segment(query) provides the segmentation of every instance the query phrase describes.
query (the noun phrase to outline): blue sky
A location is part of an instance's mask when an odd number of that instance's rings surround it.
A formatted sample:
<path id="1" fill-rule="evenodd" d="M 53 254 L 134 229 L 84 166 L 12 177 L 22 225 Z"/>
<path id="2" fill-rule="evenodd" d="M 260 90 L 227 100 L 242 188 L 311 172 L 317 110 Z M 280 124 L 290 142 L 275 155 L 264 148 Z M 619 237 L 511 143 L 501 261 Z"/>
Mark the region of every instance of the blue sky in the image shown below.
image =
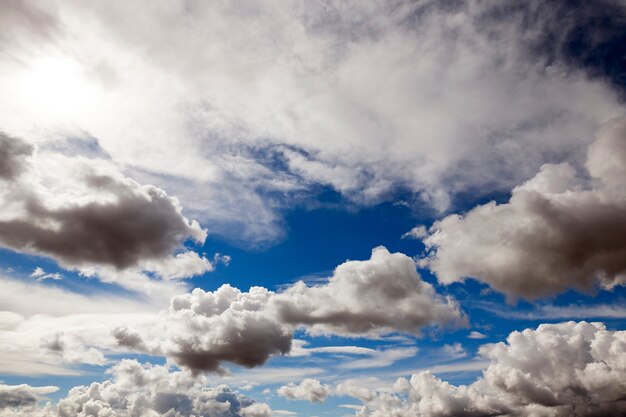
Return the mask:
<path id="1" fill-rule="evenodd" d="M 557 416 L 626 415 L 626 186 L 626 126 L 624 45 L 626 9 L 620 1 L 388 2 L 380 1 L 207 3 L 203 1 L 102 3 L 26 0 L 0 6 L 0 183 L 0 417 L 101 417 L 440 416 Z"/>

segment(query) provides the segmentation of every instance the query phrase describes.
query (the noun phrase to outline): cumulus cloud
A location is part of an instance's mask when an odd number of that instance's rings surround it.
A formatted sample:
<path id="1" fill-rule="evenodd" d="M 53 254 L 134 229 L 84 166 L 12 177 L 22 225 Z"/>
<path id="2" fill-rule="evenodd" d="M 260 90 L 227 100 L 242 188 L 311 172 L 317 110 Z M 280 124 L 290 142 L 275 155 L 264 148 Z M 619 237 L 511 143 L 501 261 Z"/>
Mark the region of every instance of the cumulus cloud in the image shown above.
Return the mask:
<path id="1" fill-rule="evenodd" d="M 508 203 L 498 204 L 494 202 L 479 206 L 462 215 L 452 215 L 434 223 L 423 241 L 431 253 L 420 263 L 432 270 L 442 283 L 450 283 L 472 277 L 488 283 L 491 287 L 512 297 L 518 296 L 533 299 L 561 292 L 571 288 L 587 292 L 599 283 L 608 288 L 626 283 L 626 188 L 623 180 L 626 176 L 626 117 L 611 120 L 598 132 L 596 140 L 589 148 L 586 166 L 591 179 L 587 180 L 578 176 L 573 166 L 567 163 L 544 165 L 536 176 L 514 189 Z"/>
<path id="2" fill-rule="evenodd" d="M 101 364 L 106 361 L 105 352 L 133 352 L 166 357 L 178 365 L 194 371 L 224 371 L 222 364 L 228 362 L 251 368 L 262 365 L 272 356 L 290 353 L 294 331 L 300 327 L 314 334 L 320 333 L 364 337 L 394 332 L 417 334 L 426 326 L 463 325 L 467 320 L 453 299 L 439 296 L 431 285 L 420 280 L 412 259 L 400 253 L 391 254 L 385 248 L 375 248 L 369 261 L 349 261 L 340 265 L 327 283 L 309 287 L 300 282 L 278 293 L 257 286 L 245 292 L 226 284 L 213 291 L 198 289 L 170 298 L 169 309 L 156 312 L 154 303 L 133 304 L 122 298 L 89 297 L 39 285 L 31 291 L 23 284 L 6 279 L 8 294 L 4 300 L 0 295 L 0 306 L 17 311 L 25 316 L 8 317 L 7 329 L 0 329 L 0 350 L 10 355 L 10 359 L 0 365 L 5 371 L 16 372 L 19 367 L 11 365 L 20 351 L 26 360 L 56 365 L 85 363 Z M 354 347 L 302 349 L 301 345 L 295 354 L 326 353 L 347 353 L 368 356 L 343 365 L 351 369 L 387 366 L 395 362 L 415 355 L 417 349 L 412 346 L 379 350 Z M 59 299 L 59 303 L 46 303 L 46 293 Z M 134 310 L 121 314 L 110 314 L 115 311 L 124 312 L 123 305 Z M 24 300 L 33 300 L 28 309 L 22 305 Z M 53 317 L 36 313 L 46 313 L 59 316 Z M 75 306 L 67 310 L 68 301 Z"/>
<path id="3" fill-rule="evenodd" d="M 174 297 L 171 301 L 168 317 L 168 325 L 169 341 L 164 348 L 168 356 L 173 357 L 177 363 L 195 370 L 214 371 L 218 369 L 222 361 L 227 361 L 248 367 L 260 366 L 273 354 L 285 354 L 290 350 L 292 336 L 291 329 L 278 320 L 267 306 L 274 294 L 263 287 L 252 287 L 249 292 L 243 292 L 228 285 L 224 285 L 214 292 L 207 292 L 196 288 L 192 293 Z"/>
<path id="4" fill-rule="evenodd" d="M 377 247 L 372 252 L 371 259 L 364 261 L 349 261 L 339 265 L 326 283 L 310 287 L 301 281 L 288 288 L 274 298 L 275 304 L 281 320 L 287 323 L 307 326 L 312 333 L 326 333 L 350 335 L 378 334 L 392 331 L 419 334 L 421 327 L 433 325 L 463 324 L 465 320 L 456 301 L 439 296 L 431 285 L 421 280 L 416 271 L 416 265 L 412 259 L 401 253 L 390 253 L 385 247 Z"/>
<path id="5" fill-rule="evenodd" d="M 414 374 L 409 381 L 401 377 L 394 386 L 394 393 L 380 391 L 367 402 L 357 415 L 377 417 L 416 415 L 428 417 L 459 416 L 492 416 L 496 415 L 517 416 L 588 416 L 620 415 L 626 412 L 626 331 L 608 331 L 601 323 L 569 322 L 558 324 L 542 324 L 537 329 L 511 333 L 505 342 L 483 346 L 480 351 L 481 355 L 490 360 L 490 364 L 477 381 L 467 386 L 454 386 L 435 377 L 428 371 Z"/>
<path id="6" fill-rule="evenodd" d="M 280 395 L 290 399 L 307 400 L 310 402 L 321 402 L 325 401 L 331 388 L 327 385 L 321 384 L 319 380 L 308 378 L 303 380 L 298 384 L 291 383 L 280 387 L 276 392 Z"/>
<path id="7" fill-rule="evenodd" d="M 15 401 L 6 406 L 13 409 L 0 411 L 1 417 L 24 417 L 29 416 L 44 417 L 81 417 L 96 416 L 119 417 L 133 416 L 220 417 L 271 417 L 271 409 L 265 404 L 255 402 L 223 385 L 212 387 L 207 386 L 207 380 L 184 371 L 172 371 L 166 367 L 148 364 L 142 364 L 133 360 L 123 360 L 111 368 L 111 378 L 103 382 L 95 382 L 87 386 L 80 386 L 72 388 L 67 396 L 59 401 L 55 406 L 48 404 L 44 407 L 36 407 L 34 400 Z M 34 388 L 26 386 L 16 386 L 14 390 L 20 389 L 26 392 L 41 392 L 42 388 Z"/>
<path id="8" fill-rule="evenodd" d="M 0 215 L 0 245 L 13 250 L 52 257 L 64 267 L 80 269 L 86 273 L 93 268 L 109 268 L 117 271 L 131 268 L 153 271 L 165 278 L 181 278 L 209 271 L 212 267 L 208 260 L 190 251 L 174 254 L 183 250 L 183 244 L 188 238 L 203 243 L 206 233 L 199 224 L 184 217 L 179 202 L 157 187 L 139 184 L 123 175 L 108 161 L 81 157 L 69 157 L 47 152 L 34 153 L 34 146 L 23 140 L 2 135 L 2 174 L 0 178 L 0 200 L 5 208 Z"/>
<path id="9" fill-rule="evenodd" d="M 0 93 L 5 99 L 0 125 L 11 134 L 37 133 L 43 143 L 71 125 L 96 137 L 110 157 L 132 171 L 135 179 L 145 178 L 169 192 L 176 190 L 187 210 L 222 233 L 235 229 L 245 242 L 271 241 L 281 236 L 281 209 L 291 205 L 311 184 L 327 184 L 359 204 L 370 204 L 389 197 L 398 186 L 423 195 L 423 200 L 443 210 L 459 190 L 506 189 L 532 174 L 540 165 L 562 154 L 578 156 L 582 145 L 602 122 L 624 111 L 616 92 L 601 75 L 618 72 L 608 59 L 615 54 L 598 57 L 620 33 L 625 8 L 615 1 L 587 2 L 574 9 L 565 1 L 459 1 L 455 3 L 386 1 L 371 0 L 328 5 L 271 1 L 237 7 L 216 3 L 131 2 L 105 6 L 77 1 L 38 2 L 35 6 L 13 2 L 1 20 L 8 33 L 0 65 L 12 76 L 0 81 Z M 572 44 L 581 45 L 577 60 L 566 54 Z M 589 72 L 583 63 L 599 63 L 597 72 Z M 28 31 L 44 36 L 21 36 Z"/>

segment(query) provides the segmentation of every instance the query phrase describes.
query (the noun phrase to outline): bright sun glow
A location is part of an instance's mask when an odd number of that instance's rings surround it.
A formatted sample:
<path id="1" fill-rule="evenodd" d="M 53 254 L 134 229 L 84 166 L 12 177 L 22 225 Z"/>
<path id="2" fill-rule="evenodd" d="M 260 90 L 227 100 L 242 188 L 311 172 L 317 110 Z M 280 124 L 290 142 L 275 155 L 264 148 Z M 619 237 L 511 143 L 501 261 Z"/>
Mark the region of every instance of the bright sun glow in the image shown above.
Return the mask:
<path id="1" fill-rule="evenodd" d="M 92 109 L 95 103 L 98 91 L 98 86 L 89 80 L 85 75 L 84 69 L 77 61 L 64 57 L 46 57 L 32 61 L 24 71 L 20 72 L 13 81 L 12 87 L 15 93 L 14 98 L 18 99 L 22 107 L 35 114 L 50 123 L 75 122 Z"/>

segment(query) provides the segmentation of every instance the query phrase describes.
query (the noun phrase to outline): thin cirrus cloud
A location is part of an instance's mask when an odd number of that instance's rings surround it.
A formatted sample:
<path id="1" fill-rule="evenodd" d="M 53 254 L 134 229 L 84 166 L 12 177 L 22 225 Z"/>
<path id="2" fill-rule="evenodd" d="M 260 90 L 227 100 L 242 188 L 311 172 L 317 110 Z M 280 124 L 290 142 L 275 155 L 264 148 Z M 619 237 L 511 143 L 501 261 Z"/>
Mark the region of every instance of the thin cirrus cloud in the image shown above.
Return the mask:
<path id="1" fill-rule="evenodd" d="M 492 202 L 475 208 L 462 215 L 451 215 L 434 223 L 423 240 L 429 253 L 421 261 L 421 265 L 430 268 L 442 283 L 450 283 L 472 277 L 482 281 L 512 298 L 519 297 L 534 299 L 556 294 L 571 289 L 589 292 L 599 285 L 607 289 L 626 282 L 626 214 L 626 118 L 617 118 L 608 122 L 597 134 L 596 140 L 589 146 L 586 168 L 590 178 L 579 177 L 574 167 L 567 163 L 543 165 L 535 177 L 515 188 L 508 203 L 498 204 Z"/>

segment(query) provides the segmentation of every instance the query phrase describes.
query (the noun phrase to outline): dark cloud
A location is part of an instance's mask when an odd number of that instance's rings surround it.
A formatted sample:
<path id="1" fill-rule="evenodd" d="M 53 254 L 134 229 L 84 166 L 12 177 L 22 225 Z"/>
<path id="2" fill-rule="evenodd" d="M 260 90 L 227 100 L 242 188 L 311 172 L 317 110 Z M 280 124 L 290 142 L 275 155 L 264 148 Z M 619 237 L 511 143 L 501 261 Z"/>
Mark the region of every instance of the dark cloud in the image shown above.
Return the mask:
<path id="1" fill-rule="evenodd" d="M 5 192 L 0 195 L 7 208 L 0 218 L 0 244 L 13 250 L 50 256 L 66 267 L 87 267 L 93 264 L 113 266 L 118 269 L 140 266 L 142 262 L 167 258 L 182 248 L 183 242 L 190 238 L 200 242 L 204 240 L 204 232 L 197 223 L 187 220 L 182 214 L 178 201 L 154 186 L 139 184 L 121 175 L 104 161 L 97 162 L 78 157 L 64 157 L 47 154 L 37 157 L 38 166 L 31 172 L 25 172 L 26 157 L 32 154 L 33 146 L 19 139 L 2 136 L 0 174 L 11 181 Z M 200 262 L 203 270 L 210 265 L 198 257 L 183 260 L 193 266 Z M 47 165 L 46 158 L 57 158 L 56 165 Z M 57 168 L 61 168 L 61 172 L 45 172 Z"/>
<path id="2" fill-rule="evenodd" d="M 27 169 L 27 159 L 34 151 L 34 146 L 31 144 L 21 139 L 12 137 L 0 132 L 0 180 L 12 180 L 19 176 L 24 171 Z"/>
<path id="3" fill-rule="evenodd" d="M 432 270 L 444 284 L 472 277 L 487 283 L 495 289 L 513 297 L 519 296 L 532 299 L 557 293 L 573 288 L 583 291 L 589 291 L 599 284 L 609 288 L 626 282 L 626 176 L 626 118 L 612 120 L 598 133 L 596 141 L 589 148 L 587 169 L 591 177 L 590 182 L 578 177 L 573 167 L 568 164 L 546 164 L 535 177 L 513 190 L 510 202 L 503 204 L 490 203 L 475 208 L 463 215 L 452 215 L 434 223 L 424 241 L 431 254 L 421 262 Z"/>

